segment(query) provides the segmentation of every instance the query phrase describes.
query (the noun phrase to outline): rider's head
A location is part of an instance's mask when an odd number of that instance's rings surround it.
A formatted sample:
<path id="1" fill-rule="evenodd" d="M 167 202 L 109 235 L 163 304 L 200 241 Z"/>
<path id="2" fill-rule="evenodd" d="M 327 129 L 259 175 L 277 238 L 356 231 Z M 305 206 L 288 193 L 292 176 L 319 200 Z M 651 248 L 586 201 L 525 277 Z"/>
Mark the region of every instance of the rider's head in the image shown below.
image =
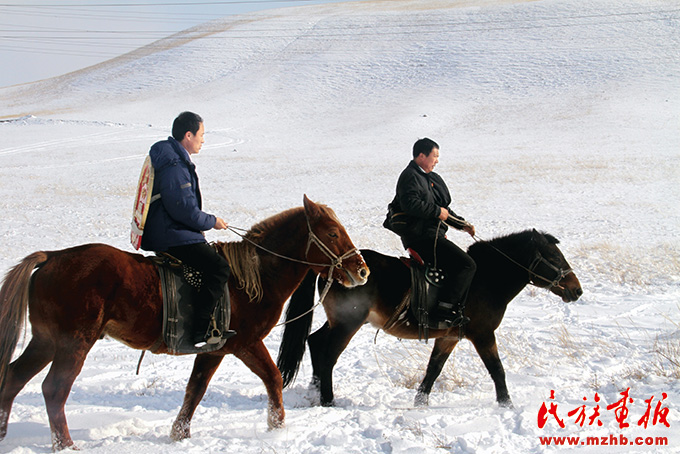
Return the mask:
<path id="1" fill-rule="evenodd" d="M 181 142 L 184 138 L 187 132 L 190 132 L 195 135 L 203 122 L 203 120 L 199 115 L 192 112 L 185 111 L 179 114 L 173 123 L 172 130 L 172 137 Z"/>
<path id="2" fill-rule="evenodd" d="M 427 138 L 422 138 L 415 142 L 413 149 L 413 159 L 417 158 L 421 154 L 425 155 L 427 158 L 435 148 L 439 150 L 439 145 L 431 139 Z"/>

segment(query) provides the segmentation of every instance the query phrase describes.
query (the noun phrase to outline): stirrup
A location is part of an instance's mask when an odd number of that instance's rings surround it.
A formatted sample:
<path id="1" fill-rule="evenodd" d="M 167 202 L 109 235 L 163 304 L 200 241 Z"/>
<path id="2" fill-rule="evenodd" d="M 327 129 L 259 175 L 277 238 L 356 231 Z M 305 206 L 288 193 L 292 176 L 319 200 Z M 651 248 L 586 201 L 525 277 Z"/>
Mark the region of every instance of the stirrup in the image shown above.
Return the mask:
<path id="1" fill-rule="evenodd" d="M 461 312 L 455 311 L 451 311 L 450 313 L 442 317 L 442 320 L 438 324 L 438 329 L 446 329 L 454 327 L 462 327 L 470 322 L 470 318 L 466 316 Z M 440 308 L 443 306 L 440 301 Z"/>
<path id="2" fill-rule="evenodd" d="M 222 340 L 222 334 L 220 330 L 218 329 L 210 329 L 206 335 L 206 337 L 205 341 L 208 345 L 212 345 L 217 344 Z"/>
<path id="3" fill-rule="evenodd" d="M 215 318 L 211 317 L 210 325 L 204 337 L 204 342 L 199 342 L 194 346 L 198 348 L 208 345 L 214 345 L 220 343 L 223 339 L 226 340 L 232 337 L 237 334 L 235 330 L 225 330 L 224 332 L 217 328 L 217 324 Z M 202 343 L 204 345 L 197 346 Z"/>
<path id="4" fill-rule="evenodd" d="M 194 348 L 202 348 L 208 345 L 213 345 L 218 343 L 221 339 L 221 333 L 219 329 L 217 329 L 215 319 L 211 316 L 210 324 L 206 331 L 201 335 L 197 335 L 194 342 Z"/>
<path id="5" fill-rule="evenodd" d="M 205 341 L 208 345 L 212 345 L 217 344 L 223 340 L 226 340 L 236 335 L 236 331 L 232 330 L 226 330 L 223 332 L 218 329 L 214 328 L 215 329 L 210 329 L 206 335 Z"/>
<path id="6" fill-rule="evenodd" d="M 451 326 L 454 327 L 458 327 L 463 326 L 470 322 L 470 318 L 462 314 L 455 314 L 454 318 L 451 322 Z"/>

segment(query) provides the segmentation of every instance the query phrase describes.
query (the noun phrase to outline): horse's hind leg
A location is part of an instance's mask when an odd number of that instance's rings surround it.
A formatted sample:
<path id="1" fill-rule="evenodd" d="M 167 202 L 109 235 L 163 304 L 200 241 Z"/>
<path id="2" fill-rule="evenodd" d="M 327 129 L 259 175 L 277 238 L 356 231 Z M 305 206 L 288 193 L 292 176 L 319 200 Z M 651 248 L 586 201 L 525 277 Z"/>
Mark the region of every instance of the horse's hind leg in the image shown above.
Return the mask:
<path id="1" fill-rule="evenodd" d="M 261 378 L 266 388 L 268 396 L 268 423 L 269 429 L 283 428 L 285 419 L 285 413 L 283 405 L 282 391 L 283 387 L 283 380 L 280 372 L 273 361 L 263 342 L 260 340 L 239 351 L 235 354 L 248 368 Z"/>
<path id="2" fill-rule="evenodd" d="M 42 388 L 51 429 L 53 450 L 61 450 L 70 447 L 74 448 L 74 443 L 71 438 L 65 416 L 64 407 L 74 382 L 82 369 L 87 354 L 97 338 L 88 342 L 83 340 L 60 342 L 55 354 L 52 365 L 43 383 Z"/>
<path id="3" fill-rule="evenodd" d="M 429 395 L 434 383 L 441 373 L 443 366 L 458 342 L 458 337 L 454 338 L 440 338 L 436 339 L 428 364 L 425 376 L 417 391 L 414 403 L 415 406 L 427 406 L 429 403 Z"/>
<path id="4" fill-rule="evenodd" d="M 8 420 L 14 400 L 18 394 L 30 380 L 52 361 L 54 354 L 54 345 L 49 342 L 42 342 L 38 337 L 34 337 L 19 358 L 10 364 L 8 370 L 5 382 L 1 392 L 0 401 L 0 440 L 4 439 L 7 432 Z"/>

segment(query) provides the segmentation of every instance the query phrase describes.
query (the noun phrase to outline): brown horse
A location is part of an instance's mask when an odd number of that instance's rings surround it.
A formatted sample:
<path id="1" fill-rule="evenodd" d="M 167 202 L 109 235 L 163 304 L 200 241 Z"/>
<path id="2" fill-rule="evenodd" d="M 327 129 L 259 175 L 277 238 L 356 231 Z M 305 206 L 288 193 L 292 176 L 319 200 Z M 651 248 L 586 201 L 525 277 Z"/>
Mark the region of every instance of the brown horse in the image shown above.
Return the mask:
<path id="1" fill-rule="evenodd" d="M 86 355 L 98 339 L 107 334 L 135 349 L 150 350 L 162 335 L 162 295 L 157 268 L 148 258 L 99 244 L 89 244 L 59 251 L 33 253 L 8 272 L 0 292 L 0 440 L 6 435 L 9 415 L 14 399 L 29 380 L 51 362 L 51 366 L 42 386 L 55 450 L 73 446 L 64 411 L 64 406 L 74 381 L 82 368 Z M 305 196 L 303 208 L 291 209 L 255 225 L 244 237 L 243 242 L 214 244 L 229 258 L 233 273 L 228 284 L 231 297 L 231 328 L 238 332 L 217 352 L 197 354 L 182 406 L 172 427 L 171 438 L 176 441 L 190 437 L 190 420 L 225 354 L 234 354 L 263 380 L 268 394 L 268 423 L 270 428 L 282 427 L 284 420 L 281 376 L 262 341 L 279 320 L 285 302 L 310 270 L 336 280 L 347 287 L 365 284 L 369 270 L 331 208 L 312 203 Z M 32 338 L 20 357 L 9 365 L 28 309 Z M 256 286 L 239 280 L 239 269 L 247 268 L 244 263 L 256 264 L 250 272 L 258 277 Z M 164 343 L 154 353 L 168 353 Z M 259 291 L 248 293 L 243 288 L 259 287 Z"/>
<path id="2" fill-rule="evenodd" d="M 486 242 L 482 240 L 472 245 L 468 252 L 478 266 L 470 290 L 464 314 L 471 319 L 462 329 L 430 330 L 429 336 L 436 339 L 424 379 L 418 389 L 415 399 L 415 405 L 427 405 L 430 391 L 450 354 L 461 338 L 470 339 L 494 381 L 498 403 L 502 406 L 512 406 L 506 383 L 504 371 L 498 353 L 494 332 L 501 322 L 508 303 L 529 283 L 542 288 L 548 288 L 566 302 L 576 301 L 582 294 L 580 283 L 557 246 L 558 241 L 549 235 L 529 230 Z M 333 405 L 332 371 L 340 355 L 356 332 L 366 321 L 398 338 L 419 339 L 418 322 L 409 310 L 395 320 L 397 308 L 410 294 L 411 277 L 409 268 L 399 259 L 363 249 L 362 254 L 372 272 L 368 283 L 360 288 L 348 289 L 333 285 L 323 303 L 328 321 L 309 337 L 312 313 L 286 325 L 277 363 L 282 373 L 285 387 L 293 381 L 303 355 L 307 336 L 313 368 L 312 384 L 319 390 L 321 404 L 325 406 Z M 311 307 L 316 276 L 308 275 L 291 298 L 286 318 L 291 320 Z"/>

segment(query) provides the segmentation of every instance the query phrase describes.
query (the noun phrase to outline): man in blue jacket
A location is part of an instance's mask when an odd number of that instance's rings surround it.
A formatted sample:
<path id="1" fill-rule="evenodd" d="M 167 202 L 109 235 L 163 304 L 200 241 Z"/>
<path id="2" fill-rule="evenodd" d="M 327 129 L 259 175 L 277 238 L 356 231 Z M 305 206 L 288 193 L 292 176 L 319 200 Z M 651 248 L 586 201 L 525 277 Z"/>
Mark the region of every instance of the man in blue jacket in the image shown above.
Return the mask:
<path id="1" fill-rule="evenodd" d="M 141 244 L 142 249 L 167 253 L 203 274 L 201 287 L 196 299 L 197 310 L 193 341 L 198 348 L 206 342 L 217 343 L 220 339 L 213 339 L 209 334 L 210 318 L 217 302 L 223 296 L 230 271 L 227 261 L 208 244 L 203 232 L 212 229 L 224 230 L 229 226 L 223 219 L 202 211 L 202 202 L 198 178 L 190 155 L 199 153 L 204 141 L 204 125 L 201 116 L 191 112 L 183 112 L 173 122 L 172 137 L 154 144 L 149 153 L 154 170 L 154 180 L 152 196 Z M 234 335 L 232 330 L 222 337 Z"/>
<path id="2" fill-rule="evenodd" d="M 472 279 L 476 271 L 476 264 L 468 254 L 446 238 L 447 224 L 474 236 L 476 231 L 473 226 L 454 213 L 450 207 L 451 197 L 447 186 L 441 176 L 433 171 L 439 159 L 439 145 L 426 137 L 415 142 L 413 149 L 413 159 L 402 172 L 398 180 L 395 197 L 391 203 L 388 216 L 393 225 L 386 222 L 385 226 L 399 234 L 405 248 L 410 248 L 417 252 L 425 262 L 447 272 L 449 281 L 444 294 L 444 301 L 439 303 L 440 317 L 451 326 L 463 325 L 467 320 L 462 313 Z"/>

